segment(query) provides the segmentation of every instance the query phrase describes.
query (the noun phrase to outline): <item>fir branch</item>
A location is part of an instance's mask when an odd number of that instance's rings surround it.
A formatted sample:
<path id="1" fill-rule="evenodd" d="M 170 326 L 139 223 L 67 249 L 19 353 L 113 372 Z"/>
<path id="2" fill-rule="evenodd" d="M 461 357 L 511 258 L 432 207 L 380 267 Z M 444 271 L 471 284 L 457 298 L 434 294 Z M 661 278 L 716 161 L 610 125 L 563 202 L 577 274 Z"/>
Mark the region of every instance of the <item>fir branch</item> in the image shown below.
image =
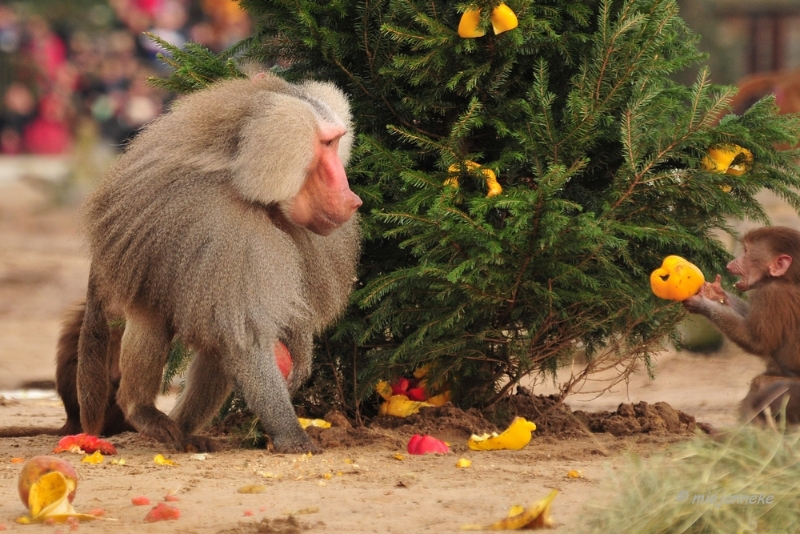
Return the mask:
<path id="1" fill-rule="evenodd" d="M 157 54 L 157 58 L 174 69 L 167 79 L 152 77 L 148 78 L 151 84 L 162 89 L 179 93 L 189 93 L 206 87 L 211 83 L 224 79 L 245 77 L 233 60 L 224 53 L 218 56 L 202 45 L 190 42 L 182 49 L 151 33 L 144 33 L 167 52 Z"/>

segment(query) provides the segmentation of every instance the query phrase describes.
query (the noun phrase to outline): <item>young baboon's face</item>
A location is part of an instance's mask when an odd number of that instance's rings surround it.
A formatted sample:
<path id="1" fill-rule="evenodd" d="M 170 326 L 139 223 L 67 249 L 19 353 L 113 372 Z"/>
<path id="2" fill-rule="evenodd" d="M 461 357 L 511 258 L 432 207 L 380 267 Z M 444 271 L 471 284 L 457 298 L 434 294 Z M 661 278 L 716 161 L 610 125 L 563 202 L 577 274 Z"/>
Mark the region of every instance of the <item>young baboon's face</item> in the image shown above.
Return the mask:
<path id="1" fill-rule="evenodd" d="M 792 257 L 786 254 L 775 254 L 765 241 L 745 239 L 743 253 L 728 264 L 727 268 L 730 273 L 740 277 L 734 286 L 739 290 L 744 292 L 755 288 L 771 278 L 776 278 L 784 275 L 791 265 Z"/>

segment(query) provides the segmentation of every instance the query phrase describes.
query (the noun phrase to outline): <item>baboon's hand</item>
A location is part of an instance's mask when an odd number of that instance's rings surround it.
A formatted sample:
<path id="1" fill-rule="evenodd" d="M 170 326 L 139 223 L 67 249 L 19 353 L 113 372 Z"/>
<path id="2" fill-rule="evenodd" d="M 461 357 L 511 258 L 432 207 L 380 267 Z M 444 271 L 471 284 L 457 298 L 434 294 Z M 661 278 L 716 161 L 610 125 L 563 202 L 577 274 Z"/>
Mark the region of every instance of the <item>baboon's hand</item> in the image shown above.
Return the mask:
<path id="1" fill-rule="evenodd" d="M 306 434 L 304 440 L 296 440 L 274 439 L 272 442 L 272 448 L 275 453 L 297 453 L 295 454 L 311 452 L 313 454 L 319 454 L 325 451 L 313 442 Z"/>
<path id="2" fill-rule="evenodd" d="M 181 448 L 182 452 L 217 452 L 222 450 L 222 445 L 218 440 L 203 436 L 191 435 L 184 438 Z"/>

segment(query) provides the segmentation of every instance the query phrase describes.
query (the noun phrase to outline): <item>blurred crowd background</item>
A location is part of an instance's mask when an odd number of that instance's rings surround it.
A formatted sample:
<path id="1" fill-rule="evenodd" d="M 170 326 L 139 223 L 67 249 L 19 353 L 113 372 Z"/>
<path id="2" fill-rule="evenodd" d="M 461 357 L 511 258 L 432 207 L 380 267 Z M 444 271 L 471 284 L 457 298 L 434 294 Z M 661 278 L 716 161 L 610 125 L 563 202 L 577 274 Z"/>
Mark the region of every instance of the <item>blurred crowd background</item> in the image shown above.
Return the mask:
<path id="1" fill-rule="evenodd" d="M 235 0 L 0 0 L 0 156 L 23 154 L 44 155 L 75 154 L 75 146 L 100 146 L 112 152 L 124 145 L 142 126 L 161 112 L 172 96 L 147 84 L 148 77 L 164 75 L 165 65 L 155 57 L 159 50 L 144 32 L 153 33 L 179 47 L 190 39 L 218 52 L 250 35 L 252 25 Z M 710 55 L 707 60 L 714 83 L 737 84 L 742 88 L 733 108 L 739 113 L 763 95 L 774 93 L 783 112 L 800 111 L 800 0 L 678 0 L 681 15 L 701 38 L 699 48 Z M 676 75 L 677 80 L 690 86 L 696 78 L 699 66 Z"/>
<path id="2" fill-rule="evenodd" d="M 165 65 L 155 57 L 160 50 L 144 33 L 152 33 L 179 47 L 188 40 L 200 43 L 214 51 L 221 51 L 250 34 L 250 21 L 234 0 L 153 0 L 65 1 L 8 2 L 0 1 L 0 154 L 12 155 L 19 154 L 50 155 L 69 153 L 82 138 L 119 148 L 142 126 L 161 112 L 172 96 L 147 84 L 148 77 L 162 75 Z"/>

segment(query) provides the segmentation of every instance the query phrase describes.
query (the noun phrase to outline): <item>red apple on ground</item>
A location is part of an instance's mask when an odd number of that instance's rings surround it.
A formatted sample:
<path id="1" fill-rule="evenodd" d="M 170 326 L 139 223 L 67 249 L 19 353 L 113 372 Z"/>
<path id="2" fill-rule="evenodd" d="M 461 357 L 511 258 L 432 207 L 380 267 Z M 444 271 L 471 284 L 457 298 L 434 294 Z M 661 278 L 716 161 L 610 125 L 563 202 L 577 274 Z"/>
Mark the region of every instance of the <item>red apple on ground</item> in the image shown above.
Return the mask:
<path id="1" fill-rule="evenodd" d="M 69 491 L 68 496 L 68 500 L 71 504 L 75 496 L 78 478 L 75 470 L 69 462 L 60 458 L 52 456 L 36 456 L 27 461 L 23 466 L 18 478 L 18 489 L 19 495 L 24 505 L 28 508 L 28 500 L 31 486 L 42 476 L 55 471 L 61 472 L 65 477 Z"/>

